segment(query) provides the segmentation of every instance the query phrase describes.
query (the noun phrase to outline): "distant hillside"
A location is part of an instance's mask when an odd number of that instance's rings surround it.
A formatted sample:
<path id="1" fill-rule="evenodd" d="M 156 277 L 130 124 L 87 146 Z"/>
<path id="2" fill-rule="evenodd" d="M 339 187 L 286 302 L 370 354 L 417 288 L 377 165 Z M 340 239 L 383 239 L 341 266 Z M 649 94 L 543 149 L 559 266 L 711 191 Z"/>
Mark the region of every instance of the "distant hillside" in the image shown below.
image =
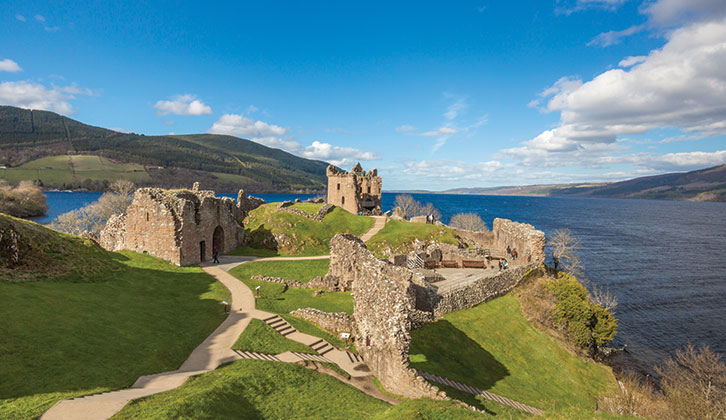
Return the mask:
<path id="1" fill-rule="evenodd" d="M 522 186 L 512 186 L 481 188 L 459 188 L 447 190 L 441 193 L 456 194 L 503 195 L 524 196 L 556 196 L 651 199 L 726 202 L 726 164 L 714 167 L 683 173 L 672 173 L 660 175 L 636 178 L 620 182 L 608 183 L 550 184 Z"/>
<path id="2" fill-rule="evenodd" d="M 253 192 L 322 192 L 326 186 L 325 169 L 328 163 L 301 158 L 280 150 L 267 147 L 251 141 L 230 136 L 208 134 L 153 136 L 117 132 L 103 128 L 90 126 L 52 112 L 32 110 L 0 105 L 0 166 L 8 167 L 0 170 L 0 177 L 11 182 L 21 179 L 41 180 L 46 188 L 77 188 L 102 189 L 104 184 L 120 178 L 131 179 L 141 185 L 168 187 L 185 187 L 197 180 L 202 182 L 203 187 L 232 192 L 241 187 Z M 76 170 L 74 160 L 93 162 L 92 156 L 98 157 L 92 167 L 86 167 L 86 174 Z"/>

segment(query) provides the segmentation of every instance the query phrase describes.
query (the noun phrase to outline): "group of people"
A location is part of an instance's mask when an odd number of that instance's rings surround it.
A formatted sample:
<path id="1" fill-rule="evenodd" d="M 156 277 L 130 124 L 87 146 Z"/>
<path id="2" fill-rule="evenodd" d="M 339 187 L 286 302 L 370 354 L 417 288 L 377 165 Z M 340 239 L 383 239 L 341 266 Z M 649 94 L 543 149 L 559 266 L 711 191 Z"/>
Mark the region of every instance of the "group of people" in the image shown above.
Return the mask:
<path id="1" fill-rule="evenodd" d="M 501 260 L 499 260 L 499 271 L 506 270 L 508 267 L 508 261 L 505 259 Z"/>
<path id="2" fill-rule="evenodd" d="M 511 256 L 513 260 L 514 259 L 517 259 L 518 255 L 518 253 L 516 249 L 513 249 L 509 246 L 507 246 L 507 254 Z"/>

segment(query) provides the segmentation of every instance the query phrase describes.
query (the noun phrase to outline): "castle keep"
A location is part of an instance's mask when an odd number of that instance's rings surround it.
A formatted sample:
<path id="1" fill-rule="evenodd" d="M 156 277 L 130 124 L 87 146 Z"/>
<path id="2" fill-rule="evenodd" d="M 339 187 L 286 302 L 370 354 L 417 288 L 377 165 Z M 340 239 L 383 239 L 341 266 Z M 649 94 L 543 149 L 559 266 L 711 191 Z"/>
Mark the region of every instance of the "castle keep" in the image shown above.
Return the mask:
<path id="1" fill-rule="evenodd" d="M 358 162 L 350 172 L 344 171 L 332 165 L 328 166 L 326 172 L 328 179 L 327 202 L 331 204 L 342 208 L 353 214 L 376 215 L 382 215 L 381 207 L 382 179 L 377 174 L 377 170 L 374 169 L 368 172 L 364 171 Z"/>
<path id="2" fill-rule="evenodd" d="M 227 197 L 217 197 L 214 191 L 198 191 L 195 184 L 195 190 L 178 190 L 172 191 L 155 188 L 142 188 L 136 191 L 132 202 L 125 214 L 112 216 L 100 236 L 100 245 L 111 252 L 125 249 L 149 254 L 182 266 L 192 265 L 212 259 L 213 249 L 218 249 L 220 254 L 232 250 L 241 244 L 244 238 L 244 230 L 240 223 L 249 211 L 264 203 L 262 200 L 245 196 L 244 191 L 240 190 L 237 201 Z"/>

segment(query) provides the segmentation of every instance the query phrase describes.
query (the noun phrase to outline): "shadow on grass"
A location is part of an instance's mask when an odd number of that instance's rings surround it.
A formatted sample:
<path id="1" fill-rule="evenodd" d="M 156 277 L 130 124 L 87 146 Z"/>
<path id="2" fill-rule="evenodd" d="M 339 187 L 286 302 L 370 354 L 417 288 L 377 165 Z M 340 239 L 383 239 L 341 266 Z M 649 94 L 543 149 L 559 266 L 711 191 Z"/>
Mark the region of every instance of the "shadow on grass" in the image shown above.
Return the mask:
<path id="1" fill-rule="evenodd" d="M 270 230 L 262 225 L 253 230 L 249 229 L 245 229 L 245 244 L 235 249 L 228 253 L 229 255 L 244 256 L 270 257 L 280 255 L 278 242 Z"/>
<path id="2" fill-rule="evenodd" d="M 412 341 L 410 349 L 410 357 L 412 367 L 457 381 L 484 390 L 490 389 L 499 381 L 510 375 L 509 370 L 490 353 L 444 318 L 431 324 L 427 324 L 416 330 L 412 331 Z"/>

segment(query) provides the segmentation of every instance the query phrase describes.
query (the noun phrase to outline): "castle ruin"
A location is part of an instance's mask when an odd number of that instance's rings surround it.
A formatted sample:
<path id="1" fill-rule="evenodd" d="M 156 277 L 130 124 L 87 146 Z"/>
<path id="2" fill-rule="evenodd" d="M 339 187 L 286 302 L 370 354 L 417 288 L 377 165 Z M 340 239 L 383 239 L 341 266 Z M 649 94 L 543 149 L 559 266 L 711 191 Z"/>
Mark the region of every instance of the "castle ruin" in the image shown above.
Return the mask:
<path id="1" fill-rule="evenodd" d="M 100 235 L 100 245 L 109 251 L 130 250 L 149 254 L 182 266 L 194 265 L 212 259 L 214 248 L 221 253 L 230 251 L 241 245 L 244 239 L 244 229 L 240 224 L 248 212 L 265 202 L 261 199 L 246 197 L 242 189 L 238 194 L 237 201 L 227 197 L 217 197 L 214 191 L 199 191 L 196 183 L 194 190 L 167 190 L 156 188 L 141 188 L 136 191 L 132 202 L 124 215 L 115 215 L 110 218 Z"/>
<path id="2" fill-rule="evenodd" d="M 374 169 L 368 172 L 364 171 L 358 162 L 349 173 L 332 165 L 328 166 L 326 172 L 328 178 L 327 203 L 340 207 L 353 214 L 376 215 L 381 215 L 382 178 L 377 175 L 377 170 Z"/>

